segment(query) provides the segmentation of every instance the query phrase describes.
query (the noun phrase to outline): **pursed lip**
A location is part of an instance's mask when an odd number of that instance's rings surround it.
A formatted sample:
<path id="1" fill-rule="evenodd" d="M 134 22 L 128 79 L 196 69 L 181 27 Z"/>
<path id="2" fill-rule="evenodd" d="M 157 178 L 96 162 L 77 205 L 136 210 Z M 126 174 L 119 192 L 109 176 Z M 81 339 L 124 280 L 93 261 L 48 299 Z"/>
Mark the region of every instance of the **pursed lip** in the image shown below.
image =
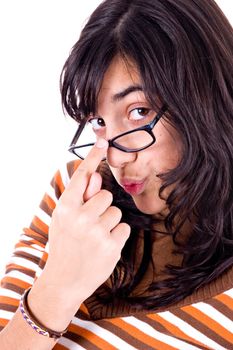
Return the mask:
<path id="1" fill-rule="evenodd" d="M 124 178 L 120 180 L 120 183 L 123 187 L 128 186 L 139 185 L 145 182 L 145 179 L 140 179 L 142 180 L 134 179 Z"/>

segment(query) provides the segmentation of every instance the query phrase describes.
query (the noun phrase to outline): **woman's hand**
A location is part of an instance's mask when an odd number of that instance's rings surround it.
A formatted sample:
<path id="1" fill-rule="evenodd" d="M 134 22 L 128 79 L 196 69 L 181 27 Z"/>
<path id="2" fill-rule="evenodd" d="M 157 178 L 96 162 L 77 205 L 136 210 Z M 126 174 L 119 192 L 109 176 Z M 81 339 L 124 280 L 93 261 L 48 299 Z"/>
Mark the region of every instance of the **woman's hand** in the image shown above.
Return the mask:
<path id="1" fill-rule="evenodd" d="M 125 223 L 119 223 L 122 215 L 120 209 L 111 205 L 113 197 L 109 191 L 105 190 L 101 190 L 102 179 L 96 170 L 107 149 L 107 142 L 104 140 L 98 140 L 102 142 L 102 148 L 95 145 L 86 158 L 80 165 L 73 175 L 71 180 L 61 197 L 52 215 L 52 220 L 49 232 L 49 256 L 43 273 L 46 275 L 50 285 L 65 291 L 68 297 L 75 303 L 75 298 L 78 298 L 77 302 L 83 301 L 95 291 L 111 274 L 121 255 L 121 251 L 130 234 L 130 227 Z"/>

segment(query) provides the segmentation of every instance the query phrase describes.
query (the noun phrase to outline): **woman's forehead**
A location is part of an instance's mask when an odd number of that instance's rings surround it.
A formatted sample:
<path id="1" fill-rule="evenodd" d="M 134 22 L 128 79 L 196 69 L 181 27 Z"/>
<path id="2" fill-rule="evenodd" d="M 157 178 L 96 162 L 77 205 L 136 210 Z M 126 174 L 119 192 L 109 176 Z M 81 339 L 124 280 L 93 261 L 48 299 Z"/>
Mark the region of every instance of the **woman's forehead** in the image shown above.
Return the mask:
<path id="1" fill-rule="evenodd" d="M 123 89 L 121 87 L 132 85 L 141 85 L 141 78 L 135 63 L 132 62 L 132 60 L 126 59 L 118 55 L 114 57 L 114 58 L 111 62 L 104 75 L 102 80 L 101 89 L 103 90 L 112 89 L 110 90 L 116 89 L 116 92 Z"/>
<path id="2" fill-rule="evenodd" d="M 143 94 L 143 89 L 140 76 L 136 67 L 135 64 L 129 63 L 125 60 L 118 56 L 112 60 L 112 61 L 105 73 L 103 78 L 98 96 L 99 103 L 101 103 L 104 99 L 108 98 L 112 103 L 118 102 L 128 95 L 135 92 Z"/>

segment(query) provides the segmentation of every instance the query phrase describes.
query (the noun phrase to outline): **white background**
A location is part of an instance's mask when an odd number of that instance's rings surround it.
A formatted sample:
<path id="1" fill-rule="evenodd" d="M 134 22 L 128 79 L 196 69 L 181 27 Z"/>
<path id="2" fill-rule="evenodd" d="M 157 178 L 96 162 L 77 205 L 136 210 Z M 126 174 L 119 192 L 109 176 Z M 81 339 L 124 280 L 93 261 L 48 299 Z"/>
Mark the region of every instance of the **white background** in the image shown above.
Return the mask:
<path id="1" fill-rule="evenodd" d="M 63 115 L 60 101 L 59 88 L 59 76 L 63 65 L 73 44 L 77 41 L 81 28 L 92 11 L 100 2 L 99 0 L 88 0 L 82 3 L 78 0 L 42 0 L 38 1 L 26 0 L 0 0 L 0 187 L 0 278 L 3 273 L 5 265 L 20 234 L 23 227 L 28 226 L 50 180 L 57 168 L 67 160 L 71 159 L 67 151 L 67 147 L 75 130 L 76 125 Z M 218 3 L 232 23 L 233 21 L 233 2 L 229 0 L 217 0 Z"/>

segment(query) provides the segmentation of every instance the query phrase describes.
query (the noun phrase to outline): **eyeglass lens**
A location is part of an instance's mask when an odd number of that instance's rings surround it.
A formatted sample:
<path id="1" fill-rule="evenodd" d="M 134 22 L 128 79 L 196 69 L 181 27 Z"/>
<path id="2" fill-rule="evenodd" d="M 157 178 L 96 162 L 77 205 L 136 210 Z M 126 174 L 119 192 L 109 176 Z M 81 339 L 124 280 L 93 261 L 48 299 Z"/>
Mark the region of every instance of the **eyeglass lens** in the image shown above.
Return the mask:
<path id="1" fill-rule="evenodd" d="M 149 133 L 144 130 L 136 131 L 116 138 L 114 142 L 115 145 L 130 150 L 140 150 L 140 149 L 150 145 L 153 141 L 152 137 Z M 96 134 L 93 130 L 92 124 L 87 123 L 82 132 L 78 140 L 76 145 L 77 149 L 74 150 L 77 155 L 85 158 L 89 152 L 92 146 L 84 146 L 87 144 L 94 144 L 97 138 Z"/>

